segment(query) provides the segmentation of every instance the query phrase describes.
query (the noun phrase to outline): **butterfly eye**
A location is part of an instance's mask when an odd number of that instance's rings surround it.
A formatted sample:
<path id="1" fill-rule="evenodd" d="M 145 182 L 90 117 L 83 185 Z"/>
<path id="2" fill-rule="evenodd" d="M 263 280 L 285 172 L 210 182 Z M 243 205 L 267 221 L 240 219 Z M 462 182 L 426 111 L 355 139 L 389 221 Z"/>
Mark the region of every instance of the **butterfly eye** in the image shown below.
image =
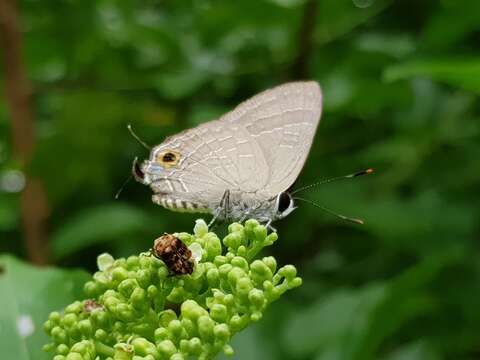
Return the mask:
<path id="1" fill-rule="evenodd" d="M 178 152 L 171 150 L 160 151 L 156 156 L 156 161 L 165 168 L 173 167 L 173 166 L 177 165 L 180 159 L 180 155 Z"/>
<path id="2" fill-rule="evenodd" d="M 283 192 L 279 194 L 277 201 L 278 212 L 281 213 L 285 212 L 287 210 L 293 206 L 293 201 L 290 195 L 286 192 Z"/>

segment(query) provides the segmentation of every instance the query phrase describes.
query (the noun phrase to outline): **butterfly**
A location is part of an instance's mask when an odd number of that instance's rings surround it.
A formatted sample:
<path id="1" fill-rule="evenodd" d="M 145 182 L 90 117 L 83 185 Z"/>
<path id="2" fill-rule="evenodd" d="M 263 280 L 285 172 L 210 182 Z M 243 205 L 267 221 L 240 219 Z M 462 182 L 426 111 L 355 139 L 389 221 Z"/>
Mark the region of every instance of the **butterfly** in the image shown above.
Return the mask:
<path id="1" fill-rule="evenodd" d="M 148 159 L 140 163 L 135 159 L 132 168 L 133 177 L 139 182 L 149 186 L 153 190 L 152 202 L 174 211 L 208 213 L 213 214 L 213 219 L 239 221 L 251 218 L 270 226 L 271 222 L 286 217 L 296 208 L 293 199 L 288 190 L 296 180 L 308 156 L 322 112 L 322 94 L 319 84 L 313 81 L 287 83 L 262 92 L 245 101 L 218 119 L 210 121 L 172 136 L 153 148 Z"/>

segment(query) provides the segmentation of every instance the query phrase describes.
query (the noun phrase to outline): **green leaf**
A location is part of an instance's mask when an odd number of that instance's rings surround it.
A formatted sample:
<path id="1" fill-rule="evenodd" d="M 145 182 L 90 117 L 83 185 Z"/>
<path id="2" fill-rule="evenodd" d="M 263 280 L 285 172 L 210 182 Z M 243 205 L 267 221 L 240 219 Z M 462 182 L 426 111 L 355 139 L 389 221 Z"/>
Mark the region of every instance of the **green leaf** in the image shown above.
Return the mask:
<path id="1" fill-rule="evenodd" d="M 62 258 L 94 244 L 102 243 L 126 236 L 141 230 L 146 224 L 150 222 L 150 217 L 143 211 L 133 206 L 122 204 L 109 204 L 90 209 L 79 214 L 64 225 L 57 232 L 53 234 L 51 241 L 52 253 L 56 258 Z"/>
<path id="2" fill-rule="evenodd" d="M 441 359 L 426 342 L 422 341 L 417 341 L 415 342 L 409 343 L 392 352 L 385 360 L 434 360 Z"/>
<path id="3" fill-rule="evenodd" d="M 386 289 L 384 285 L 370 285 L 360 290 L 343 289 L 335 291 L 315 303 L 309 308 L 302 311 L 291 321 L 284 338 L 290 352 L 296 356 L 306 356 L 313 353 L 319 349 L 328 349 L 337 348 L 350 336 L 364 326 L 368 318 L 369 314 L 386 296 Z M 309 328 L 309 332 L 304 330 Z"/>
<path id="4" fill-rule="evenodd" d="M 408 79 L 414 77 L 423 76 L 458 87 L 480 94 L 480 57 L 472 58 L 458 58 L 415 60 L 390 66 L 385 69 L 383 76 L 385 80 L 390 82 L 402 79 Z"/>
<path id="5" fill-rule="evenodd" d="M 0 255 L 0 345 L 2 358 L 20 360 L 33 359 L 37 360 L 50 359 L 52 355 L 42 352 L 42 346 L 49 341 L 43 330 L 43 324 L 51 311 L 60 311 L 65 306 L 83 295 L 83 284 L 89 277 L 87 273 L 78 270 L 70 271 L 53 268 L 37 268 L 22 262 L 8 255 Z"/>
<path id="6" fill-rule="evenodd" d="M 326 43 L 348 33 L 360 25 L 386 9 L 392 2 L 391 0 L 382 0 L 372 1 L 366 6 L 355 6 L 355 2 L 361 3 L 360 1 L 344 0 L 336 1 L 323 1 L 319 2 L 318 17 L 317 25 L 315 29 L 315 40 L 321 43 Z"/>
<path id="7" fill-rule="evenodd" d="M 361 289 L 342 289 L 333 292 L 318 301 L 308 308 L 298 312 L 290 322 L 284 334 L 284 339 L 287 349 L 296 357 L 305 357 L 317 353 L 317 359 L 341 359 L 345 360 L 377 358 L 376 354 L 381 343 L 407 322 L 421 314 L 430 313 L 434 307 L 432 299 L 426 292 L 425 288 L 442 269 L 456 262 L 461 262 L 463 253 L 458 251 L 433 255 L 390 281 L 371 283 Z"/>

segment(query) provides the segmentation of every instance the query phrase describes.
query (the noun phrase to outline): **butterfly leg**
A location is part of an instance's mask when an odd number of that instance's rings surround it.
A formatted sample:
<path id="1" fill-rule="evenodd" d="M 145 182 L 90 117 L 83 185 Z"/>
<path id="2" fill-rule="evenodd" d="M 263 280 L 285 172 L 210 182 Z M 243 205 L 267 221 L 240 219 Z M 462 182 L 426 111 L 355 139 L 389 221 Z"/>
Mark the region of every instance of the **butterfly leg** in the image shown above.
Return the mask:
<path id="1" fill-rule="evenodd" d="M 270 218 L 270 221 L 269 219 L 265 225 L 267 229 L 267 230 L 271 230 L 273 232 L 277 232 L 276 228 L 275 228 L 271 225 L 272 221 Z"/>
<path id="2" fill-rule="evenodd" d="M 250 211 L 248 210 L 246 211 L 245 212 L 239 220 L 239 221 L 237 222 L 242 223 L 249 217 L 250 213 Z"/>
<path id="3" fill-rule="evenodd" d="M 223 195 L 219 205 L 215 210 L 213 216 L 212 220 L 209 222 L 208 227 L 210 228 L 215 222 L 223 212 L 224 219 L 228 218 L 230 203 L 230 190 L 226 190 Z"/>

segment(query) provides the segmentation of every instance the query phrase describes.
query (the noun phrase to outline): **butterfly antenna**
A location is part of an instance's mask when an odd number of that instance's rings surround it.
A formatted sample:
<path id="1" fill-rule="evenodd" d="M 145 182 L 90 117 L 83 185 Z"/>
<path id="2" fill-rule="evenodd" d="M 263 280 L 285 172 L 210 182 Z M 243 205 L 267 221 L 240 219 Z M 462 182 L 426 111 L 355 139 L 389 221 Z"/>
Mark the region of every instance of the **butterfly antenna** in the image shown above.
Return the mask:
<path id="1" fill-rule="evenodd" d="M 122 185 L 118 191 L 116 193 L 114 197 L 116 201 L 118 199 L 123 190 L 131 179 L 132 179 L 133 175 L 130 175 Z"/>
<path id="2" fill-rule="evenodd" d="M 296 197 L 294 197 L 291 199 L 303 201 L 312 205 L 330 214 L 343 220 L 362 225 L 364 224 L 364 221 L 360 219 L 348 217 L 337 213 L 308 199 Z"/>
<path id="3" fill-rule="evenodd" d="M 370 168 L 354 173 L 342 176 L 332 178 L 324 180 L 308 185 L 307 185 L 295 190 L 295 191 L 291 192 L 291 195 L 294 195 L 296 193 L 321 185 L 328 183 L 346 179 L 349 179 L 364 175 L 370 174 L 374 172 L 374 170 Z"/>
<path id="4" fill-rule="evenodd" d="M 148 150 L 151 150 L 151 146 L 150 146 L 143 141 L 134 131 L 130 123 L 129 125 L 128 123 L 127 128 L 132 136 L 144 147 Z"/>

